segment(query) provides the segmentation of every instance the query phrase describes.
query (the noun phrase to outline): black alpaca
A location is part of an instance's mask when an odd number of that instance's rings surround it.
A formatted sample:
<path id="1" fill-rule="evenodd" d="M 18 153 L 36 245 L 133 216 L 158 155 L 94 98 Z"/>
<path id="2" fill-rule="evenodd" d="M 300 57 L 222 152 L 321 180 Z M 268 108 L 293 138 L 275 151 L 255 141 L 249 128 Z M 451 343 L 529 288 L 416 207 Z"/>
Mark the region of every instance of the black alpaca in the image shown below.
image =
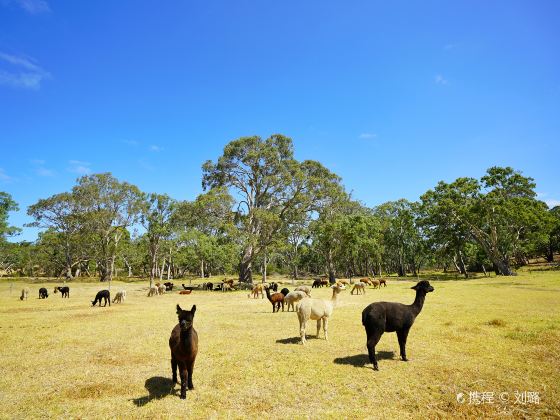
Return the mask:
<path id="1" fill-rule="evenodd" d="M 320 279 L 316 279 L 313 281 L 312 288 L 318 288 L 322 287 L 321 281 Z"/>
<path id="2" fill-rule="evenodd" d="M 172 291 L 172 290 L 174 286 L 175 285 L 171 282 L 165 282 L 164 284 L 167 292 L 168 291 Z"/>
<path id="3" fill-rule="evenodd" d="M 181 391 L 180 398 L 185 400 L 187 385 L 189 390 L 194 389 L 192 378 L 194 365 L 198 350 L 198 336 L 196 331 L 193 326 L 193 321 L 196 310 L 196 304 L 189 311 L 182 310 L 178 304 L 176 313 L 178 314 L 179 323 L 173 329 L 169 340 L 169 344 L 171 352 L 171 362 L 173 383 L 177 383 L 177 367 L 178 367 L 181 380 Z"/>
<path id="4" fill-rule="evenodd" d="M 44 299 L 48 297 L 48 293 L 47 289 L 43 287 L 39 289 L 39 299 Z"/>
<path id="5" fill-rule="evenodd" d="M 273 281 L 270 285 L 270 289 L 274 291 L 275 292 L 277 292 L 278 288 L 278 284 L 274 282 Z"/>
<path id="6" fill-rule="evenodd" d="M 62 296 L 62 298 L 67 297 L 65 298 L 69 298 L 69 287 L 67 286 L 63 286 L 65 287 L 55 287 L 54 291 L 55 295 L 57 292 L 60 292 Z"/>
<path id="7" fill-rule="evenodd" d="M 288 288 L 285 288 L 281 289 L 280 293 L 281 293 L 285 296 L 289 293 L 289 289 Z"/>
<path id="8" fill-rule="evenodd" d="M 105 304 L 102 306 L 107 306 L 107 301 L 111 307 L 110 294 L 109 290 L 102 290 L 97 293 L 95 298 L 92 302 L 92 306 L 95 306 L 98 301 L 101 308 L 101 302 L 103 298 Z"/>
<path id="9" fill-rule="evenodd" d="M 435 290 L 426 280 L 422 280 L 412 287 L 416 292 L 416 297 L 413 304 L 409 305 L 393 302 L 376 302 L 369 305 L 362 311 L 362 323 L 365 327 L 367 338 L 367 346 L 370 361 L 373 365 L 374 370 L 378 370 L 378 364 L 375 355 L 375 347 L 384 332 L 396 332 L 400 348 L 400 354 L 403 361 L 407 361 L 406 352 L 406 344 L 408 333 L 416 318 L 421 311 L 423 306 L 426 294 Z"/>

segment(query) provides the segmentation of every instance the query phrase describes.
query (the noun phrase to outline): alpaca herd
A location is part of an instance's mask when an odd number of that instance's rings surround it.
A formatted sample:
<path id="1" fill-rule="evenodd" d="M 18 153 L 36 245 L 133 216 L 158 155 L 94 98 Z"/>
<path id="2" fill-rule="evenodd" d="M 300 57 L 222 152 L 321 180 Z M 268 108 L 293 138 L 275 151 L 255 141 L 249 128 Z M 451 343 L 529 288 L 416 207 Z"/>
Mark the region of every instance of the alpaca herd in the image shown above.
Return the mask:
<path id="1" fill-rule="evenodd" d="M 351 295 L 365 294 L 367 285 L 376 288 L 387 285 L 385 280 L 363 278 L 358 281 L 339 280 L 331 285 L 332 294 L 330 299 L 311 297 L 312 288 L 322 287 L 323 279 L 316 279 L 311 287 L 306 285 L 297 286 L 293 291 L 283 287 L 278 293 L 279 284 L 275 283 L 262 283 L 254 286 L 247 297 L 257 298 L 266 296 L 271 305 L 274 313 L 284 312 L 286 306 L 288 312 L 293 311 L 298 314 L 300 343 L 305 345 L 307 341 L 306 330 L 309 321 L 317 321 L 316 335 L 318 339 L 322 325 L 325 341 L 329 339 L 328 329 L 329 321 L 339 302 L 339 294 L 352 285 Z M 379 369 L 375 352 L 375 348 L 384 332 L 396 332 L 402 361 L 407 361 L 406 348 L 407 337 L 413 324 L 423 307 L 426 295 L 435 290 L 427 280 L 421 280 L 412 288 L 417 293 L 414 302 L 410 305 L 394 302 L 375 302 L 370 304 L 362 311 L 361 319 L 366 335 L 366 344 L 369 360 L 375 371 Z M 176 312 L 179 322 L 172 330 L 169 342 L 173 384 L 178 382 L 177 370 L 179 371 L 181 388 L 180 399 L 186 398 L 186 391 L 194 389 L 193 380 L 194 363 L 198 352 L 198 335 L 193 326 L 196 304 L 189 310 L 184 310 L 176 304 Z M 111 306 L 111 294 L 109 290 L 100 290 L 91 302 L 92 306 Z M 173 283 L 168 282 L 163 284 L 156 283 L 149 288 L 147 296 L 163 295 L 167 291 L 173 291 Z M 126 290 L 122 289 L 115 293 L 112 303 L 123 303 L 127 296 Z M 69 286 L 54 287 L 54 293 L 60 293 L 63 298 L 69 298 Z M 191 294 L 197 286 L 183 286 L 178 294 L 185 295 Z M 49 295 L 46 287 L 40 287 L 39 292 L 39 299 L 47 299 Z M 21 292 L 20 300 L 27 300 L 31 291 L 25 286 Z M 222 281 L 222 287 L 233 288 L 233 283 L 229 281 Z M 207 282 L 202 289 L 207 290 Z"/>

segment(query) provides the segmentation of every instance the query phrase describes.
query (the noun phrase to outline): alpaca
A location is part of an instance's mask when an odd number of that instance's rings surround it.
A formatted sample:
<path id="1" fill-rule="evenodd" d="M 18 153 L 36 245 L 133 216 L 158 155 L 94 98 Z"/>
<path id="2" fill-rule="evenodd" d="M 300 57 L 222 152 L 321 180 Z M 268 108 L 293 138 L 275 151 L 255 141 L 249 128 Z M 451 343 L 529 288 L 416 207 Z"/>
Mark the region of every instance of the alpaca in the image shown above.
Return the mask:
<path id="1" fill-rule="evenodd" d="M 295 288 L 295 291 L 303 291 L 309 297 L 311 297 L 311 289 L 310 287 L 305 285 L 302 285 Z"/>
<path id="2" fill-rule="evenodd" d="M 422 310 L 426 294 L 435 290 L 428 281 L 422 280 L 412 287 L 416 292 L 416 296 L 414 302 L 410 305 L 393 302 L 376 302 L 369 305 L 362 311 L 362 323 L 366 330 L 369 359 L 373 366 L 373 370 L 378 370 L 378 364 L 375 355 L 375 347 L 384 332 L 396 332 L 400 348 L 400 354 L 403 361 L 407 361 L 406 352 L 406 344 L 408 333 L 416 318 Z"/>
<path id="3" fill-rule="evenodd" d="M 39 289 L 39 299 L 43 299 L 48 298 L 48 293 L 47 289 L 43 287 Z"/>
<path id="4" fill-rule="evenodd" d="M 67 286 L 63 286 L 65 287 L 55 287 L 54 289 L 54 293 L 60 292 L 62 296 L 62 298 L 67 297 L 65 298 L 69 298 L 69 287 Z"/>
<path id="5" fill-rule="evenodd" d="M 321 279 L 320 281 L 321 287 L 325 286 L 326 288 L 329 284 L 329 281 L 325 279 Z"/>
<path id="6" fill-rule="evenodd" d="M 196 305 L 193 305 L 190 311 L 183 310 L 177 305 L 177 312 L 179 322 L 173 329 L 170 336 L 169 343 L 171 354 L 172 379 L 174 384 L 177 383 L 177 368 L 178 366 L 181 380 L 181 391 L 180 398 L 185 400 L 187 385 L 189 390 L 194 390 L 192 378 L 194 365 L 198 350 L 198 336 L 196 331 L 193 326 L 193 321 L 196 310 Z"/>
<path id="7" fill-rule="evenodd" d="M 253 298 L 257 298 L 260 293 L 262 299 L 263 298 L 264 300 L 264 294 L 263 290 L 265 289 L 264 283 L 260 283 L 260 284 L 255 285 L 251 291 L 252 292 L 248 294 L 248 297 L 251 297 L 252 294 Z"/>
<path id="8" fill-rule="evenodd" d="M 158 294 L 161 295 L 165 294 L 166 288 L 166 286 L 162 284 L 158 286 Z"/>
<path id="9" fill-rule="evenodd" d="M 151 297 L 158 294 L 158 287 L 154 285 L 149 288 L 148 295 L 146 296 Z"/>
<path id="10" fill-rule="evenodd" d="M 178 292 L 180 293 L 178 294 L 185 295 L 191 294 L 192 290 L 182 290 Z"/>
<path id="11" fill-rule="evenodd" d="M 284 297 L 284 301 L 287 305 L 287 311 L 290 311 L 290 305 L 295 312 L 295 303 L 296 303 L 303 299 L 308 297 L 308 295 L 304 292 L 300 290 L 295 290 L 297 291 L 290 292 Z"/>
<path id="12" fill-rule="evenodd" d="M 30 289 L 28 287 L 24 287 L 21 292 L 20 300 L 24 301 L 23 300 L 25 299 L 26 301 L 28 298 L 29 292 L 30 294 Z"/>
<path id="13" fill-rule="evenodd" d="M 206 290 L 210 290 L 209 291 L 213 290 L 213 284 L 212 282 L 208 282 L 207 284 L 206 282 Z"/>
<path id="14" fill-rule="evenodd" d="M 267 298 L 271 303 L 273 308 L 273 313 L 275 312 L 279 312 L 280 308 L 280 306 L 282 307 L 282 311 L 284 311 L 284 294 L 280 292 L 273 293 L 271 296 L 270 292 L 270 288 L 265 286 L 265 290 Z"/>
<path id="15" fill-rule="evenodd" d="M 278 290 L 278 284 L 274 282 L 271 282 L 270 284 L 270 288 L 272 291 L 277 292 Z"/>
<path id="16" fill-rule="evenodd" d="M 320 279 L 316 279 L 313 281 L 312 288 L 317 288 L 322 287 L 321 281 Z"/>
<path id="17" fill-rule="evenodd" d="M 362 278 L 358 281 L 361 282 L 367 285 L 371 285 L 372 284 L 370 279 L 368 278 Z"/>
<path id="18" fill-rule="evenodd" d="M 354 294 L 354 291 L 356 291 L 356 294 L 365 294 L 365 283 L 359 282 L 357 283 L 355 283 L 351 291 L 351 294 Z"/>
<path id="19" fill-rule="evenodd" d="M 339 279 L 337 282 L 346 286 L 350 285 L 350 284 L 349 280 L 345 279 Z"/>
<path id="20" fill-rule="evenodd" d="M 92 306 L 95 306 L 98 301 L 99 303 L 99 307 L 101 307 L 101 302 L 103 298 L 105 304 L 102 306 L 107 306 L 108 302 L 110 307 L 111 305 L 110 294 L 109 290 L 102 290 L 97 293 L 95 298 L 92 302 Z"/>
<path id="21" fill-rule="evenodd" d="M 387 287 L 386 280 L 384 279 L 379 279 L 379 286 L 380 288 L 382 284 L 385 287 Z"/>
<path id="22" fill-rule="evenodd" d="M 281 289 L 280 293 L 281 293 L 285 296 L 289 293 L 289 289 L 288 288 L 285 288 Z"/>
<path id="23" fill-rule="evenodd" d="M 333 289 L 332 299 L 328 301 L 322 299 L 310 298 L 306 298 L 301 301 L 297 310 L 300 327 L 301 344 L 306 344 L 306 325 L 309 320 L 317 320 L 317 336 L 318 338 L 322 321 L 325 338 L 325 340 L 328 340 L 328 320 L 337 304 L 338 298 L 338 294 L 346 287 L 334 285 L 330 287 Z"/>
<path id="24" fill-rule="evenodd" d="M 114 299 L 113 298 L 113 303 L 123 303 L 126 297 L 126 290 L 122 289 L 122 290 L 116 293 Z"/>
<path id="25" fill-rule="evenodd" d="M 372 285 L 374 289 L 379 287 L 380 283 L 381 282 L 376 279 L 374 279 L 370 281 L 371 286 Z"/>
<path id="26" fill-rule="evenodd" d="M 166 289 L 166 291 L 172 291 L 174 286 L 175 285 L 171 282 L 167 282 L 165 283 L 164 284 L 164 285 Z"/>

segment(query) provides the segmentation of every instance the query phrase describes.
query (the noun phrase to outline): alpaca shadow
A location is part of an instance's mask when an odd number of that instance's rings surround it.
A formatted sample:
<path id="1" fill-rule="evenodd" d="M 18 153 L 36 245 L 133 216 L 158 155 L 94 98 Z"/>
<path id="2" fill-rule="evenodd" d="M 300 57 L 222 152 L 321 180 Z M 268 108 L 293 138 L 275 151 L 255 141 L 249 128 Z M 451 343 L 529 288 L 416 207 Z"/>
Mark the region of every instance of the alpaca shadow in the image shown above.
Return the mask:
<path id="1" fill-rule="evenodd" d="M 338 358 L 336 358 L 332 361 L 336 364 L 347 365 L 351 365 L 355 367 L 363 367 L 370 363 L 368 354 L 358 354 L 356 355 Z M 393 359 L 395 354 L 393 351 L 376 351 L 377 360 Z"/>
<path id="2" fill-rule="evenodd" d="M 157 376 L 156 377 L 152 377 L 146 380 L 145 387 L 148 391 L 149 395 L 133 399 L 133 403 L 138 407 L 144 406 L 154 399 L 160 399 L 165 397 L 169 395 L 174 395 L 178 392 L 174 388 L 174 384 L 171 378 Z"/>
<path id="3" fill-rule="evenodd" d="M 298 337 L 293 337 L 282 339 L 280 339 L 276 340 L 276 343 L 283 344 L 301 344 L 301 337 L 297 336 Z M 316 336 L 309 336 L 309 335 L 305 337 L 307 341 L 314 340 L 318 339 L 317 338 Z"/>

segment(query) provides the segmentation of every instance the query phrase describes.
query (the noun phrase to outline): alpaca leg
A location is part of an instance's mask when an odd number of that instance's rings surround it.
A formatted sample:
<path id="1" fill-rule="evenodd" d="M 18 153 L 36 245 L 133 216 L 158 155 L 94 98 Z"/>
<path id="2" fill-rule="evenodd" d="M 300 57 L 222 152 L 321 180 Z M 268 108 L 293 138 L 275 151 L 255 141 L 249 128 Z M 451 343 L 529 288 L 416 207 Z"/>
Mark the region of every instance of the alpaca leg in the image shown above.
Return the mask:
<path id="1" fill-rule="evenodd" d="M 317 322 L 317 338 L 318 340 L 319 336 L 321 325 L 321 319 L 318 319 Z"/>
<path id="2" fill-rule="evenodd" d="M 171 360 L 172 376 L 172 378 L 173 384 L 177 383 L 177 363 L 176 359 L 175 359 L 172 354 Z"/>
<path id="3" fill-rule="evenodd" d="M 372 363 L 374 371 L 375 370 L 379 370 L 377 360 L 375 356 L 375 347 L 376 345 L 379 341 L 382 334 L 382 332 L 373 332 L 372 335 L 368 334 L 367 340 L 367 344 L 368 352 L 370 363 Z"/>
<path id="4" fill-rule="evenodd" d="M 187 363 L 187 368 L 188 376 L 187 385 L 189 390 L 193 390 L 194 388 L 193 382 L 192 379 L 194 367 L 194 360 L 192 361 Z"/>
<path id="5" fill-rule="evenodd" d="M 301 343 L 304 344 L 306 343 L 306 333 L 305 335 L 306 327 L 306 321 L 302 314 L 298 313 L 298 315 L 300 326 L 300 331 Z"/>
<path id="6" fill-rule="evenodd" d="M 407 330 L 403 330 L 397 331 L 397 335 L 400 348 L 400 354 L 403 361 L 408 361 L 407 357 L 406 356 L 406 343 L 409 330 L 410 329 L 405 329 Z"/>
<path id="7" fill-rule="evenodd" d="M 184 362 L 180 362 L 182 363 L 179 363 L 179 370 L 181 381 L 181 385 L 180 398 L 182 399 L 186 399 L 187 379 L 187 371 L 186 366 Z"/>
<path id="8" fill-rule="evenodd" d="M 323 328 L 326 342 L 327 340 L 328 342 L 328 318 L 323 318 Z"/>

